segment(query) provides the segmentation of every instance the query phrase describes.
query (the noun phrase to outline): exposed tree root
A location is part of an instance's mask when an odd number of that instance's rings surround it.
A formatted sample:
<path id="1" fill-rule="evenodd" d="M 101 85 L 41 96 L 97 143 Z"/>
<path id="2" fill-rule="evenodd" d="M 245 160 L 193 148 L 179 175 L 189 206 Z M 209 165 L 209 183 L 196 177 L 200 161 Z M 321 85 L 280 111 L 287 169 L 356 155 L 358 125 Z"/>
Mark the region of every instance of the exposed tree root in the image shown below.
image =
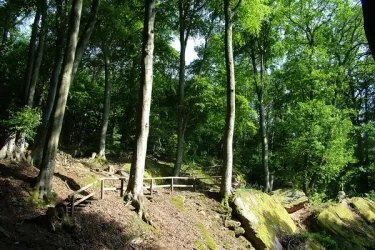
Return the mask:
<path id="1" fill-rule="evenodd" d="M 152 222 L 148 213 L 147 212 L 146 208 L 144 207 L 143 196 L 144 195 L 135 195 L 131 192 L 129 191 L 127 191 L 124 196 L 124 198 L 125 206 L 132 205 L 140 218 L 145 222 L 150 225 L 152 225 Z"/>
<path id="2" fill-rule="evenodd" d="M 24 137 L 22 133 L 13 133 L 9 135 L 9 136 L 6 140 L 4 145 L 0 150 L 0 159 L 7 159 L 13 161 L 30 163 L 31 162 L 31 158 L 26 149 L 27 148 L 27 144 Z"/>

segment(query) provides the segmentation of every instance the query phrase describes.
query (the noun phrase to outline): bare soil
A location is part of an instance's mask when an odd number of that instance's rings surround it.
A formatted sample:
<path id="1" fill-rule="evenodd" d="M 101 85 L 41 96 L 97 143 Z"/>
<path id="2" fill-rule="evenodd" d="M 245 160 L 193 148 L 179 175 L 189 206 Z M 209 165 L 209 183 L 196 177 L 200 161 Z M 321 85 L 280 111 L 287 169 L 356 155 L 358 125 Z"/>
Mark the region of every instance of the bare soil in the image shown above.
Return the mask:
<path id="1" fill-rule="evenodd" d="M 118 191 L 107 191 L 103 200 L 99 199 L 99 186 L 96 185 L 87 192 L 95 192 L 95 198 L 78 210 L 75 216 L 72 220 L 76 225 L 73 230 L 53 232 L 44 224 L 35 219 L 45 214 L 47 207 L 37 208 L 29 203 L 34 179 L 38 173 L 38 169 L 28 166 L 0 161 L 0 249 L 127 249 L 250 249 L 250 245 L 243 237 L 237 238 L 232 231 L 224 227 L 224 216 L 221 212 L 220 205 L 214 198 L 214 193 L 203 193 L 177 189 L 171 195 L 167 189 L 160 190 L 151 197 L 145 189 L 145 204 L 152 221 L 153 226 L 148 225 L 139 219 L 131 206 L 125 207 Z M 53 182 L 53 188 L 57 195 L 57 201 L 65 200 L 70 193 L 106 174 L 101 171 L 91 170 L 86 160 L 75 161 L 71 164 L 57 165 Z M 107 184 L 119 186 L 121 183 L 113 182 Z M 117 163 L 115 167 L 120 168 L 124 163 Z M 176 196 L 180 202 L 176 204 L 175 200 Z"/>

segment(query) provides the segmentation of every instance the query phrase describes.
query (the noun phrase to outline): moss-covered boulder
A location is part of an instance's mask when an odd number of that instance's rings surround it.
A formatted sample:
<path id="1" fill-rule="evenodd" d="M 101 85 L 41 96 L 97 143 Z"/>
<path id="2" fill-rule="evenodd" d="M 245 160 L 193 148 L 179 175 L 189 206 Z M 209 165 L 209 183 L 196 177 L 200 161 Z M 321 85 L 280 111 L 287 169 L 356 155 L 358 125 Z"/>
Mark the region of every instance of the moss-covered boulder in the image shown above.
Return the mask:
<path id="1" fill-rule="evenodd" d="M 296 226 L 282 205 L 274 198 L 267 194 L 256 190 L 237 190 L 231 199 L 231 205 L 235 214 L 241 222 L 242 226 L 245 230 L 245 236 L 257 250 L 270 249 L 283 249 L 279 239 L 279 237 L 285 234 L 289 234 L 295 232 Z"/>
<path id="2" fill-rule="evenodd" d="M 289 213 L 293 213 L 303 208 L 304 206 L 308 201 L 308 199 L 306 195 L 303 191 L 288 189 L 280 189 L 273 191 L 273 192 L 272 196 L 280 202 L 287 211 Z"/>
<path id="3" fill-rule="evenodd" d="M 375 227 L 370 225 L 359 215 L 353 210 L 345 203 L 334 205 L 330 205 L 322 210 L 317 216 L 317 220 L 320 227 L 325 231 L 331 234 L 337 241 L 341 249 L 375 249 Z"/>
<path id="4" fill-rule="evenodd" d="M 372 224 L 375 226 L 375 202 L 365 198 L 356 197 L 349 199 L 349 203 L 355 210 L 367 223 Z"/>

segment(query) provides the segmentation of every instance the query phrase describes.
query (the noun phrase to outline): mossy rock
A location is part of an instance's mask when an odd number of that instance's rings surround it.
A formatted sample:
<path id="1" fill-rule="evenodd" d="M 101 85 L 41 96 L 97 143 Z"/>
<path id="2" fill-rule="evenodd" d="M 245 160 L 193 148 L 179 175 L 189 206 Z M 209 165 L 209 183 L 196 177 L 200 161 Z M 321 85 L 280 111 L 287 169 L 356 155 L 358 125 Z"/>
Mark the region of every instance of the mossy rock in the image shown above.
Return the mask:
<path id="1" fill-rule="evenodd" d="M 305 193 L 299 190 L 287 189 L 279 189 L 272 192 L 272 196 L 280 202 L 287 211 L 289 213 L 293 213 L 303 208 L 304 206 L 308 201 L 308 199 Z"/>
<path id="2" fill-rule="evenodd" d="M 265 193 L 255 190 L 237 190 L 231 200 L 231 205 L 236 216 L 240 219 L 242 226 L 245 230 L 245 236 L 252 244 L 257 249 L 283 249 L 279 239 L 283 235 L 290 234 L 296 231 L 296 226 L 285 209 L 276 199 Z"/>
<path id="3" fill-rule="evenodd" d="M 355 197 L 349 200 L 350 205 L 354 208 L 367 223 L 371 224 L 375 224 L 375 202 L 365 198 Z"/>
<path id="4" fill-rule="evenodd" d="M 345 203 L 335 205 L 331 205 L 321 211 L 317 217 L 317 221 L 321 228 L 334 236 L 339 244 L 340 249 L 375 249 L 375 227 L 370 226 Z"/>

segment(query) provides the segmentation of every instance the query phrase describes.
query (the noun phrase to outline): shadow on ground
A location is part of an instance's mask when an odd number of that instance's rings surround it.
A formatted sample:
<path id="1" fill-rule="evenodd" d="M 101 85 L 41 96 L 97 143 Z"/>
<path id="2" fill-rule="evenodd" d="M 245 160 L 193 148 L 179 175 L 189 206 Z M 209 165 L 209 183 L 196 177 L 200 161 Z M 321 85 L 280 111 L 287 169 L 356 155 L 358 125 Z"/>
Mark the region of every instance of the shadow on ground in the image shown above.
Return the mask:
<path id="1" fill-rule="evenodd" d="M 57 232 L 52 232 L 44 222 L 44 224 L 33 218 L 43 217 L 47 208 L 35 208 L 29 203 L 32 182 L 38 171 L 30 167 L 2 162 L 0 162 L 0 249 L 89 249 L 97 250 L 102 249 L 159 249 L 156 247 L 142 242 L 130 231 L 123 225 L 115 221 L 104 218 L 99 213 L 80 213 L 75 216 L 76 226 L 69 232 L 61 230 Z M 57 177 L 64 179 L 68 181 L 73 181 L 69 178 L 56 173 Z"/>

